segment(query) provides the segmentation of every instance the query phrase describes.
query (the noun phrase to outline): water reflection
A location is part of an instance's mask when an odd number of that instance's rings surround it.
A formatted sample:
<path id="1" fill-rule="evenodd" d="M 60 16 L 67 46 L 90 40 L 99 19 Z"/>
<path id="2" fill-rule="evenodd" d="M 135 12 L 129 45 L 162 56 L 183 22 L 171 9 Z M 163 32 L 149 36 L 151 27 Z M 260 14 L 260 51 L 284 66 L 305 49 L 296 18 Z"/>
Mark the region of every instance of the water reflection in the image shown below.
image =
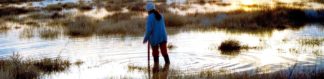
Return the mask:
<path id="1" fill-rule="evenodd" d="M 235 71 L 236 72 L 253 70 L 258 67 L 270 66 L 268 68 L 279 67 L 282 69 L 289 67 L 295 63 L 306 62 L 317 62 L 315 54 L 319 55 L 323 54 L 323 44 L 313 47 L 299 45 L 299 39 L 304 38 L 324 38 L 323 31 L 316 25 L 309 25 L 298 30 L 293 30 L 289 29 L 283 30 L 275 30 L 265 36 L 251 33 L 244 33 L 225 31 L 220 29 L 212 31 L 188 31 L 169 36 L 171 42 L 176 48 L 170 50 L 170 57 L 174 63 L 168 68 L 188 72 L 197 72 L 203 69 L 219 69 L 221 68 Z M 52 75 L 56 78 L 77 78 L 77 76 L 81 78 L 122 78 L 126 77 L 135 78 L 140 78 L 147 77 L 146 70 L 147 67 L 146 46 L 141 44 L 142 37 L 126 37 L 122 38 L 113 36 L 109 37 L 90 37 L 86 39 L 82 38 L 77 38 L 73 39 L 63 38 L 52 40 L 44 40 L 37 38 L 30 38 L 30 40 L 23 40 L 19 39 L 19 34 L 13 34 L 16 32 L 12 32 L 6 37 L 1 38 L 2 43 L 0 44 L 2 48 L 0 50 L 2 52 L 1 56 L 5 56 L 13 51 L 19 51 L 23 56 L 34 57 L 55 57 L 59 54 L 63 57 L 67 57 L 72 61 L 81 60 L 85 63 L 78 68 L 74 67 L 71 68 L 71 72 Z M 264 47 L 261 49 L 254 49 L 243 51 L 234 56 L 223 55 L 217 48 L 223 41 L 229 39 L 236 39 L 244 45 L 255 46 L 259 46 Z M 140 69 L 144 69 L 146 72 L 135 70 L 128 73 L 128 64 L 133 64 Z M 163 69 L 163 67 L 159 69 L 160 76 Z M 281 70 L 271 69 L 273 72 Z M 112 74 L 107 74 L 110 72 L 115 72 Z M 303 66 L 303 63 L 298 65 Z"/>
<path id="2" fill-rule="evenodd" d="M 153 74 L 153 75 L 151 79 L 168 79 L 169 69 L 170 64 L 164 64 L 164 65 L 161 69 L 159 63 L 154 63 L 152 70 Z"/>
<path id="3" fill-rule="evenodd" d="M 158 64 L 153 64 L 153 73 L 152 78 L 167 78 L 169 76 L 169 69 L 175 69 L 189 73 L 198 72 L 204 69 L 224 69 L 233 70 L 233 72 L 247 71 L 251 71 L 261 67 L 269 67 L 272 72 L 283 70 L 288 68 L 299 62 L 300 68 L 310 65 L 319 65 L 319 69 L 323 68 L 322 57 L 324 49 L 323 47 L 323 43 L 316 43 L 316 46 L 305 46 L 298 41 L 306 38 L 311 39 L 315 38 L 320 39 L 324 38 L 323 27 L 320 25 L 310 24 L 303 27 L 292 29 L 273 30 L 265 29 L 261 30 L 229 29 L 212 28 L 217 30 L 199 31 L 201 30 L 187 31 L 189 30 L 180 31 L 176 30 L 176 33 L 169 36 L 171 43 L 177 47 L 170 50 L 170 58 L 175 62 L 171 66 L 166 65 L 161 68 Z M 142 45 L 142 37 L 138 36 L 128 36 L 124 37 L 112 36 L 102 37 L 98 36 L 94 36 L 86 38 L 69 38 L 65 36 L 58 37 L 62 33 L 55 30 L 42 28 L 37 30 L 33 29 L 24 28 L 20 29 L 10 30 L 9 33 L 4 36 L 0 35 L 0 56 L 4 57 L 9 55 L 13 52 L 20 52 L 23 56 L 35 58 L 44 57 L 55 57 L 58 55 L 68 58 L 72 61 L 82 60 L 85 63 L 77 67 L 72 67 L 70 72 L 49 75 L 50 78 L 67 79 L 72 79 L 79 78 L 83 79 L 100 78 L 122 78 L 126 77 L 135 78 L 147 78 L 147 71 L 146 50 L 145 45 Z M 225 55 L 220 51 L 216 49 L 221 43 L 228 39 L 236 39 L 245 45 L 248 45 L 254 47 L 262 47 L 262 49 L 254 49 L 243 51 L 232 56 Z M 241 5 L 232 5 L 222 6 L 210 4 L 201 5 L 199 4 L 192 4 L 188 10 L 182 13 L 187 13 L 199 11 L 224 11 L 239 7 Z M 96 8 L 92 10 L 83 12 L 82 14 L 100 19 L 106 16 L 111 16 L 110 12 L 101 8 Z M 128 67 L 128 64 L 135 64 L 138 69 L 130 72 L 131 67 Z M 255 0 L 249 0 L 246 2 L 241 2 L 248 5 L 255 4 Z M 175 8 L 169 8 L 176 12 L 182 10 Z M 123 12 L 129 12 L 125 8 Z M 144 72 L 139 70 L 145 70 Z M 41 38 L 35 37 L 40 36 Z M 24 39 L 25 37 L 29 40 Z M 17 24 L 12 25 L 17 26 Z"/>

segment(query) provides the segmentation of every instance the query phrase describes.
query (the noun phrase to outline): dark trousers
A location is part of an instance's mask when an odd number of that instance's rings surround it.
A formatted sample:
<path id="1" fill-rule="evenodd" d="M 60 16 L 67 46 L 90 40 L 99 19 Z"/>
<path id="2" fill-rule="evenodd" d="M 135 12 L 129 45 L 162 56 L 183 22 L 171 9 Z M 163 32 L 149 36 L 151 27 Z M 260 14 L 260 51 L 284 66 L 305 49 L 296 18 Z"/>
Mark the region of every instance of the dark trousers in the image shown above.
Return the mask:
<path id="1" fill-rule="evenodd" d="M 160 48 L 161 53 L 164 58 L 165 61 L 168 65 L 170 62 L 169 57 L 167 51 L 167 42 L 163 42 L 157 45 L 152 47 L 153 52 L 152 53 L 154 59 L 155 60 L 153 61 L 158 63 L 159 61 L 159 50 Z"/>

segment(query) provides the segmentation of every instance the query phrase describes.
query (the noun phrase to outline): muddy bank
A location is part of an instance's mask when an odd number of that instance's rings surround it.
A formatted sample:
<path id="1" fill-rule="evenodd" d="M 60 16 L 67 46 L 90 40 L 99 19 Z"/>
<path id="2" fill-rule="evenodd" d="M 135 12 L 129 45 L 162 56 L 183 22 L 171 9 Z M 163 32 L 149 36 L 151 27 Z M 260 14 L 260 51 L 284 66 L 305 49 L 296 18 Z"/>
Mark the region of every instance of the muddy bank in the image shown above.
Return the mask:
<path id="1" fill-rule="evenodd" d="M 42 1 L 44 0 L 1 0 L 0 3 L 1 4 L 15 3 L 19 3 L 30 2 Z"/>
<path id="2" fill-rule="evenodd" d="M 39 9 L 35 8 L 27 8 L 21 7 L 23 8 L 13 7 L 1 7 L 0 10 L 0 17 L 13 15 L 14 16 L 20 15 L 21 14 L 25 14 L 29 12 L 39 11 Z"/>

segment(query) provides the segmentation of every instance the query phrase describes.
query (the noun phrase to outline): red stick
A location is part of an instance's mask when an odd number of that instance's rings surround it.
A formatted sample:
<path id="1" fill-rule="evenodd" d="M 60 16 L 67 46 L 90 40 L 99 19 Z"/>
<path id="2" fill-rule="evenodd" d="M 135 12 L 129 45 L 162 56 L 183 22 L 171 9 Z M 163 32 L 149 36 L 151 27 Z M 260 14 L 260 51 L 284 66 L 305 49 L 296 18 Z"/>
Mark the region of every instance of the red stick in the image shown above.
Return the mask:
<path id="1" fill-rule="evenodd" d="M 150 44 L 149 41 L 147 45 L 148 47 L 148 75 L 149 77 L 147 78 L 151 79 L 150 76 L 151 78 L 150 73 Z"/>
<path id="2" fill-rule="evenodd" d="M 148 43 L 148 51 L 147 49 L 148 53 L 148 63 L 150 63 L 150 43 Z"/>

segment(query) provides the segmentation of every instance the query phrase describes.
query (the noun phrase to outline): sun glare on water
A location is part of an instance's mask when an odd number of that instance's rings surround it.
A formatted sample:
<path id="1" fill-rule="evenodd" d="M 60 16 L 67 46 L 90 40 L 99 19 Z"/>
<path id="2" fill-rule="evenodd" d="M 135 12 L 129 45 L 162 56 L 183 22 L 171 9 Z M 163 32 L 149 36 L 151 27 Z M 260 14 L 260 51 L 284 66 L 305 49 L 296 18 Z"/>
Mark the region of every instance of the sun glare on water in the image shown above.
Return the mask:
<path id="1" fill-rule="evenodd" d="M 262 4 L 271 4 L 275 1 L 271 0 L 233 0 L 239 4 L 245 5 L 249 5 Z"/>
<path id="2" fill-rule="evenodd" d="M 257 1 L 255 0 L 240 0 L 241 2 L 240 3 L 244 5 L 250 5 L 257 4 Z"/>

